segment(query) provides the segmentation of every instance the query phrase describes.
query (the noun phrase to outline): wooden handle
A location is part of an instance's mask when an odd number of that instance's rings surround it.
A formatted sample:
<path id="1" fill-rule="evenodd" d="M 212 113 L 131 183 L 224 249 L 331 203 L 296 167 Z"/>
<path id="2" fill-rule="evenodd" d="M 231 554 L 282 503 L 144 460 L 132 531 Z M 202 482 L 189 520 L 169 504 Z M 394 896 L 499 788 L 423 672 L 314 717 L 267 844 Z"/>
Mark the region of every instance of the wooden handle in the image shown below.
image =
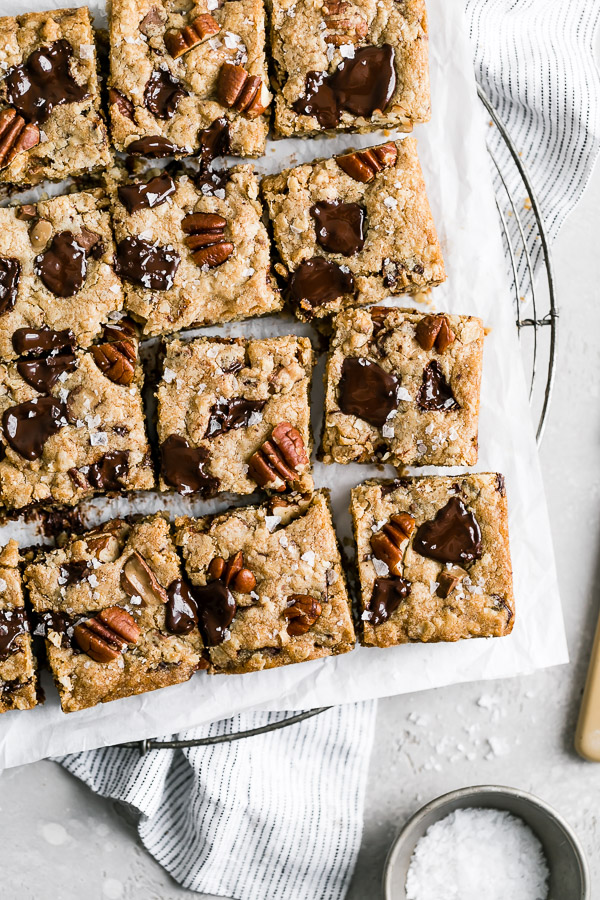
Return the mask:
<path id="1" fill-rule="evenodd" d="M 582 702 L 575 738 L 575 747 L 578 753 L 585 759 L 596 762 L 600 762 L 600 619 L 599 619 L 590 661 L 586 685 Z"/>

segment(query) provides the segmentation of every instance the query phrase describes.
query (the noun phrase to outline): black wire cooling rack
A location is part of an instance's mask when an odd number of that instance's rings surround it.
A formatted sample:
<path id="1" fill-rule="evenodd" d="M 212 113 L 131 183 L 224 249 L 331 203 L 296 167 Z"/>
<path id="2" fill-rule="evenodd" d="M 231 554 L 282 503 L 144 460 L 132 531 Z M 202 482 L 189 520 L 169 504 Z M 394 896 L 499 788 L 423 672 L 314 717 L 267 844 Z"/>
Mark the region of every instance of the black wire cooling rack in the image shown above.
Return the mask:
<path id="1" fill-rule="evenodd" d="M 555 286 L 550 251 L 539 204 L 519 152 L 502 122 L 484 92 L 478 87 L 479 97 L 491 119 L 488 147 L 493 171 L 497 205 L 514 297 L 516 321 L 534 418 L 538 443 L 542 437 L 551 398 L 556 367 L 558 310 L 556 304 Z M 330 707 L 321 707 L 297 713 L 255 729 L 189 740 L 164 740 L 146 739 L 117 745 L 137 749 L 143 754 L 151 750 L 166 749 L 179 749 L 227 743 L 288 727 L 327 711 Z"/>

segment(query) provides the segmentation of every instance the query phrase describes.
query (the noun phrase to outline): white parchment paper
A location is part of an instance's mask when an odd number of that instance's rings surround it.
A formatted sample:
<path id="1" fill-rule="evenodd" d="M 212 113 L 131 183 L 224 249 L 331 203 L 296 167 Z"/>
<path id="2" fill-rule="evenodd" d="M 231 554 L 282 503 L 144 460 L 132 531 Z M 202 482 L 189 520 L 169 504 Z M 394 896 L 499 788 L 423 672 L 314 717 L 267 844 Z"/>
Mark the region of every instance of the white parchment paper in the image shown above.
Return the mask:
<path id="1" fill-rule="evenodd" d="M 42 675 L 48 700 L 32 711 L 7 713 L 0 718 L 0 768 L 113 743 L 173 733 L 250 708 L 299 709 L 346 702 L 432 688 L 458 682 L 512 676 L 568 661 L 546 506 L 524 380 L 485 143 L 486 121 L 476 94 L 471 57 L 460 5 L 446 0 L 429 0 L 430 40 L 433 121 L 414 130 L 445 258 L 449 280 L 432 294 L 436 309 L 481 316 L 490 331 L 485 348 L 478 471 L 498 470 L 506 475 L 517 613 L 513 634 L 507 638 L 466 640 L 455 644 L 409 645 L 385 649 L 359 648 L 343 656 L 239 676 L 208 676 L 201 672 L 186 684 L 114 702 L 69 715 L 62 714 L 49 674 Z M 341 148 L 378 143 L 380 134 L 332 139 L 270 142 L 266 156 L 256 164 L 260 172 L 273 172 L 291 164 L 339 152 Z M 352 552 L 348 507 L 350 488 L 364 479 L 382 474 L 372 466 L 326 466 L 315 464 L 315 483 L 331 488 L 337 529 L 347 551 Z M 104 519 L 128 511 L 148 512 L 160 509 L 197 514 L 224 506 L 150 494 L 134 502 L 95 500 L 91 505 Z M 258 320 L 204 332 L 258 337 L 292 332 L 310 334 L 311 329 L 287 317 Z M 313 426 L 318 443 L 322 405 L 322 358 L 316 373 L 313 397 Z M 11 536 L 29 542 L 39 539 L 34 527 L 12 523 L 0 530 L 0 544 Z M 3 2 L 3 14 L 28 11 L 21 0 L 16 5 Z"/>

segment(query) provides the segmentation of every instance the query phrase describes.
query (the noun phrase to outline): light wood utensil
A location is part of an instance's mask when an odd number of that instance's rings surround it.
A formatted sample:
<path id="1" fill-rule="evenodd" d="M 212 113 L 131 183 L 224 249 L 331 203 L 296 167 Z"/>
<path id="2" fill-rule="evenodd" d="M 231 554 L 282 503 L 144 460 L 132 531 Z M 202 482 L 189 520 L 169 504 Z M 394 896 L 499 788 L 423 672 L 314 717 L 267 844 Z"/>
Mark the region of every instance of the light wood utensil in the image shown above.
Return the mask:
<path id="1" fill-rule="evenodd" d="M 590 761 L 600 762 L 600 619 L 599 619 L 596 631 L 586 683 L 575 738 L 575 747 L 580 756 Z"/>

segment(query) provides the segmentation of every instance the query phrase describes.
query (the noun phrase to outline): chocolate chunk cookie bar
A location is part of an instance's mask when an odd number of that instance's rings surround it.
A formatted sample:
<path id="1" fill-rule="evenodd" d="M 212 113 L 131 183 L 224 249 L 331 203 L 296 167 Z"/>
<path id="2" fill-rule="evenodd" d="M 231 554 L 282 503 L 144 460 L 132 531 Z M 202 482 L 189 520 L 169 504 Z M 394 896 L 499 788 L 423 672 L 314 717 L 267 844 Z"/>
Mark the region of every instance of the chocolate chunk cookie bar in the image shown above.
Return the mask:
<path id="1" fill-rule="evenodd" d="M 355 638 L 345 581 L 326 494 L 321 491 L 314 494 L 308 505 L 268 505 L 232 510 L 220 515 L 198 519 L 182 518 L 176 521 L 176 541 L 183 555 L 185 567 L 198 608 L 198 616 L 215 672 L 244 673 L 328 656 L 352 650 Z"/>
<path id="2" fill-rule="evenodd" d="M 70 342 L 87 348 L 101 332 L 102 325 L 109 320 L 111 312 L 120 310 L 123 305 L 122 285 L 112 266 L 115 250 L 108 209 L 108 199 L 99 189 L 55 197 L 32 204 L 0 209 L 0 358 L 4 361 L 21 356 L 29 332 L 45 330 L 70 332 Z"/>
<path id="3" fill-rule="evenodd" d="M 69 331 L 25 330 L 19 336 L 19 348 L 23 354 L 19 360 L 0 364 L 0 505 L 10 510 L 22 509 L 33 503 L 75 504 L 97 492 L 119 492 L 153 488 L 154 480 L 146 434 L 140 389 L 144 377 L 137 358 L 137 336 L 132 322 L 125 318 L 105 328 L 102 341 L 88 351 L 74 350 L 72 336 Z"/>
<path id="4" fill-rule="evenodd" d="M 25 608 L 19 564 L 20 560 L 17 542 L 12 539 L 6 546 L 0 549 L 0 713 L 15 709 L 30 709 L 37 704 L 36 686 L 37 682 L 35 658 L 32 651 L 30 630 Z"/>
<path id="5" fill-rule="evenodd" d="M 117 242 L 117 271 L 125 281 L 126 307 L 142 325 L 145 336 L 171 332 L 196 325 L 210 325 L 267 314 L 281 308 L 283 301 L 271 282 L 269 244 L 266 228 L 261 220 L 262 208 L 258 199 L 259 185 L 251 166 L 239 166 L 227 171 L 215 184 L 213 179 L 196 184 L 188 174 L 173 179 L 167 172 L 150 180 L 113 185 L 115 234 Z"/>
<path id="6" fill-rule="evenodd" d="M 260 487 L 273 492 L 293 491 L 309 494 L 313 486 L 310 468 L 311 439 L 309 397 L 314 354 L 309 339 L 290 335 L 262 340 L 201 338 L 188 342 L 174 340 L 167 343 L 162 380 L 158 389 L 158 438 L 161 450 L 161 489 L 209 496 L 219 492 L 251 493 Z"/>
<path id="7" fill-rule="evenodd" d="M 32 603 L 39 617 L 39 631 L 45 635 L 49 662 L 59 693 L 63 711 L 71 712 L 120 698 L 187 681 L 196 670 L 207 666 L 202 657 L 202 640 L 186 604 L 187 589 L 181 578 L 180 563 L 171 538 L 168 521 L 159 514 L 145 519 L 136 518 L 130 522 L 116 519 L 95 530 L 74 538 L 64 547 L 46 553 L 26 568 L 25 576 Z"/>
<path id="8" fill-rule="evenodd" d="M 508 532 L 507 504 L 503 476 L 492 473 L 465 476 L 405 478 L 394 481 L 368 481 L 353 489 L 351 507 L 355 533 L 361 590 L 363 644 L 381 647 L 410 642 L 456 641 L 463 638 L 504 636 L 511 632 L 515 614 Z"/>
<path id="9" fill-rule="evenodd" d="M 337 315 L 326 372 L 325 424 L 322 443 L 324 463 L 338 463 L 383 461 L 397 466 L 406 465 L 470 466 L 476 464 L 478 449 L 478 419 L 484 332 L 482 321 L 473 317 L 423 313 L 390 307 L 373 307 L 367 310 L 349 310 Z"/>
<path id="10" fill-rule="evenodd" d="M 109 98 L 112 137 L 117 149 L 149 157 L 199 154 L 205 158 L 213 155 L 217 144 L 220 152 L 257 157 L 264 153 L 268 128 L 267 109 L 271 101 L 264 50 L 265 36 L 263 0 L 203 0 L 199 3 L 173 4 L 164 0 L 113 0 L 110 26 L 110 65 Z"/>
<path id="11" fill-rule="evenodd" d="M 18 184 L 35 184 L 45 179 L 58 180 L 83 174 L 109 163 L 110 157 L 106 128 L 100 109 L 95 43 L 88 9 L 83 7 L 0 18 L 0 78 L 0 182 Z"/>
<path id="12" fill-rule="evenodd" d="M 410 131 L 414 123 L 427 121 L 430 116 L 427 19 L 424 0 L 362 0 L 356 4 L 348 0 L 325 0 L 315 3 L 305 0 L 271 0 L 271 41 L 276 89 L 275 110 L 275 126 L 281 135 L 317 135 L 324 132 L 346 131 L 369 132 L 380 127 Z"/>
<path id="13" fill-rule="evenodd" d="M 273 227 L 274 236 L 288 279 L 289 297 L 297 316 L 308 320 L 328 316 L 344 307 L 364 305 L 379 301 L 391 295 L 424 290 L 445 280 L 444 264 L 427 196 L 414 138 L 407 139 L 303 165 L 263 179 L 262 186 Z"/>

